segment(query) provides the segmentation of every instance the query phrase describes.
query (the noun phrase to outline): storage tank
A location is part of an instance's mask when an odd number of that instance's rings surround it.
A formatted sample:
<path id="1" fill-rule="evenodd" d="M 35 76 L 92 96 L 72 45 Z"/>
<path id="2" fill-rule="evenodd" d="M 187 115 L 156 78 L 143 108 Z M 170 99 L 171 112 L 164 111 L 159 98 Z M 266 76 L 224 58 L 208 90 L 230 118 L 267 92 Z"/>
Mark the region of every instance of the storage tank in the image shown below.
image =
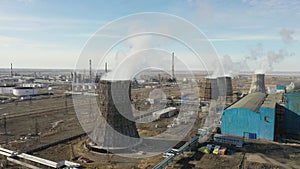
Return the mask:
<path id="1" fill-rule="evenodd" d="M 95 90 L 96 89 L 96 85 L 92 84 L 89 84 L 88 88 L 90 89 L 88 90 Z"/>
<path id="2" fill-rule="evenodd" d="M 1 86 L 0 87 L 0 94 L 3 95 L 12 94 L 12 91 L 15 86 L 5 85 Z"/>
<path id="3" fill-rule="evenodd" d="M 17 87 L 13 89 L 13 95 L 18 96 L 29 96 L 38 95 L 39 90 L 37 88 L 29 87 Z"/>
<path id="4" fill-rule="evenodd" d="M 82 90 L 86 91 L 87 90 L 89 89 L 89 85 L 87 84 L 83 84 L 82 86 Z"/>

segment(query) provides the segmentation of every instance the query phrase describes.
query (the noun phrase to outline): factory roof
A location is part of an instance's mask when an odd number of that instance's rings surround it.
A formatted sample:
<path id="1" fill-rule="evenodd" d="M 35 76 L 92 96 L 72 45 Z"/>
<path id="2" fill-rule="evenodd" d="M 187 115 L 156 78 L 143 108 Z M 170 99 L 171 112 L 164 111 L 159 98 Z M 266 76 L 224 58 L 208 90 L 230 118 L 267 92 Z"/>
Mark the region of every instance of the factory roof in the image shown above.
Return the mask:
<path id="1" fill-rule="evenodd" d="M 227 108 L 227 109 L 238 108 L 243 108 L 248 109 L 254 112 L 258 112 L 259 109 L 262 105 L 265 99 L 266 95 L 266 94 L 258 92 L 254 93 L 252 93 L 246 96 L 234 104 Z"/>
<path id="2" fill-rule="evenodd" d="M 243 108 L 248 109 L 254 112 L 258 112 L 260 108 L 275 108 L 277 102 L 283 101 L 282 100 L 283 95 L 282 93 L 272 94 L 267 95 L 267 94 L 256 92 L 257 93 L 252 93 L 246 96 L 234 104 L 227 108 L 227 109 L 236 108 Z"/>
<path id="3" fill-rule="evenodd" d="M 158 116 L 156 115 L 161 115 L 172 111 L 176 110 L 176 107 L 169 107 L 167 108 L 153 112 L 153 115 Z"/>
<path id="4" fill-rule="evenodd" d="M 276 94 L 270 94 L 265 98 L 264 102 L 261 107 L 266 108 L 275 108 L 277 102 L 278 102 L 282 101 L 283 93 L 278 93 Z"/>

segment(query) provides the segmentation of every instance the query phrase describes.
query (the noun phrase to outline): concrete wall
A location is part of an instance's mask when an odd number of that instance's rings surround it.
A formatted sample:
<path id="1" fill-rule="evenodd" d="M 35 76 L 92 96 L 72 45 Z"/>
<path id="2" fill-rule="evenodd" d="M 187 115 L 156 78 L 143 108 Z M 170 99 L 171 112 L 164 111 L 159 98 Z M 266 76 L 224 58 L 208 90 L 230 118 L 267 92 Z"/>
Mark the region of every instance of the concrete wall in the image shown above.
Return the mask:
<path id="1" fill-rule="evenodd" d="M 256 138 L 259 139 L 274 140 L 274 136 L 275 116 L 275 109 L 269 108 L 260 108 L 259 114 L 250 110 L 242 108 L 231 108 L 233 109 L 228 109 L 223 111 L 222 118 L 222 134 L 227 134 L 239 136 L 244 136 L 248 137 L 250 132 L 256 134 Z"/>
<path id="2" fill-rule="evenodd" d="M 291 134 L 300 134 L 300 92 L 293 92 L 291 93 L 286 93 L 285 96 L 285 109 L 286 107 L 284 114 L 284 124 L 285 132 Z"/>

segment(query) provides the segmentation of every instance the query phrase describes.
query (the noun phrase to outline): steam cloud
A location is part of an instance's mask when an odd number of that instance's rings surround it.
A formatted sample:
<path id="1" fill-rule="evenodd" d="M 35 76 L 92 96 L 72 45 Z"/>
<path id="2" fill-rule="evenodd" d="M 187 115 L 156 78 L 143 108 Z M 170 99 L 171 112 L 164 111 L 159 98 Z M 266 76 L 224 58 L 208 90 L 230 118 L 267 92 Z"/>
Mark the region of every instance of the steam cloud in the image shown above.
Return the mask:
<path id="1" fill-rule="evenodd" d="M 279 36 L 280 35 L 283 42 L 289 44 L 287 43 L 291 43 L 296 40 L 295 39 L 293 36 L 295 33 L 295 31 L 291 29 L 283 29 L 279 32 Z"/>
<path id="2" fill-rule="evenodd" d="M 263 45 L 260 43 L 258 43 L 254 48 L 250 50 L 250 54 L 246 57 L 246 60 L 259 62 L 259 66 L 255 71 L 255 73 L 265 73 L 268 71 L 272 71 L 274 67 L 273 68 L 274 64 L 278 63 L 282 61 L 287 57 L 295 55 L 293 54 L 295 53 L 291 53 L 284 49 L 279 49 L 277 52 L 276 50 L 268 51 L 266 54 L 264 51 Z M 282 42 L 286 44 L 292 43 L 295 39 L 293 36 L 295 32 L 291 29 L 282 29 L 279 33 L 279 34 L 281 37 Z"/>
<path id="3" fill-rule="evenodd" d="M 273 65 L 276 63 L 278 63 L 286 58 L 286 57 L 294 55 L 292 54 L 294 53 L 290 53 L 283 49 L 281 49 L 276 52 L 277 51 L 269 51 L 267 54 L 267 55 L 266 59 L 263 59 L 260 64 L 260 68 L 255 71 L 255 73 L 266 73 L 268 71 L 272 71 L 273 69 Z"/>
<path id="4" fill-rule="evenodd" d="M 222 63 L 224 70 L 225 75 L 228 75 L 232 77 L 236 75 L 242 70 L 249 70 L 249 66 L 248 66 L 246 61 L 245 60 L 241 61 L 232 61 L 232 59 L 230 55 L 224 55 L 222 59 Z"/>

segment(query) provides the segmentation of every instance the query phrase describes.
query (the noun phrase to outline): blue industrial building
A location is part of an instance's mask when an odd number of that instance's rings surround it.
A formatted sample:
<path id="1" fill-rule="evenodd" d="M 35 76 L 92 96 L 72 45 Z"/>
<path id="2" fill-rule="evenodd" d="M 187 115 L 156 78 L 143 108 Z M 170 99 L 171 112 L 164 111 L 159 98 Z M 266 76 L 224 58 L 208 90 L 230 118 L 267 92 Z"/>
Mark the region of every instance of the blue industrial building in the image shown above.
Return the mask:
<path id="1" fill-rule="evenodd" d="M 285 92 L 286 91 L 286 87 L 283 85 L 277 85 L 276 88 L 276 92 Z"/>
<path id="2" fill-rule="evenodd" d="M 285 133 L 290 134 L 295 134 L 299 135 L 300 133 L 300 92 L 298 91 L 294 91 L 292 92 L 286 93 L 284 99 L 285 104 L 284 123 Z"/>
<path id="3" fill-rule="evenodd" d="M 252 139 L 257 139 L 274 140 L 275 136 L 276 106 L 276 100 L 278 99 L 277 95 L 269 95 L 262 93 L 258 92 L 256 93 L 252 93 L 246 96 L 234 104 L 225 109 L 222 114 L 222 134 L 224 134 L 240 136 Z"/>

